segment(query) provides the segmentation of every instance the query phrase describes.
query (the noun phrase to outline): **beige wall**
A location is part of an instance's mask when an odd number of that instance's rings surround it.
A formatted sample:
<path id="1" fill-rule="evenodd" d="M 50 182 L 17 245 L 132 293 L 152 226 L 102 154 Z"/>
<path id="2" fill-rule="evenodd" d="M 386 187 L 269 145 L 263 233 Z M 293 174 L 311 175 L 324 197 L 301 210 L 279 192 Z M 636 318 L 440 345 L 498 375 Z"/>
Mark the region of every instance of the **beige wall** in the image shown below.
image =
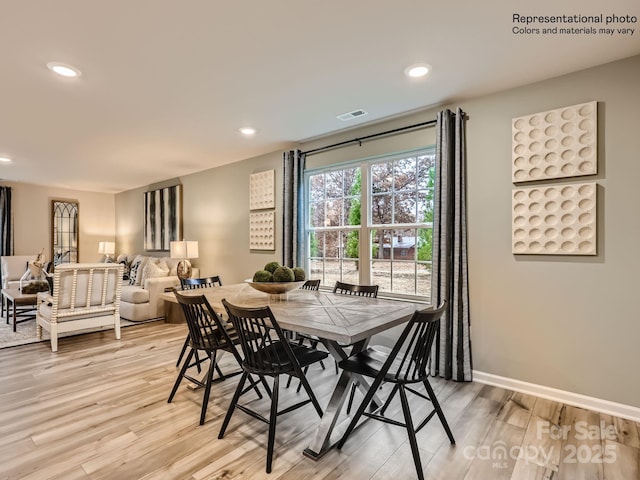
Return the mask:
<path id="1" fill-rule="evenodd" d="M 282 205 L 282 151 L 198 173 L 122 193 L 116 196 L 117 229 L 118 235 L 116 245 L 117 253 L 142 253 L 144 216 L 143 205 L 143 192 L 178 183 L 183 184 L 183 217 L 184 239 L 199 241 L 199 258 L 191 263 L 199 267 L 202 276 L 220 275 L 224 283 L 236 283 L 252 276 L 254 272 L 273 260 L 281 260 L 281 239 L 282 221 L 280 208 L 276 214 L 276 252 L 249 252 L 249 174 L 272 169 L 276 169 L 276 205 Z M 166 254 L 156 252 L 152 255 L 161 256 Z"/>
<path id="2" fill-rule="evenodd" d="M 51 260 L 51 226 L 50 219 L 51 199 L 70 199 L 79 201 L 79 262 L 91 262 L 98 261 L 103 257 L 98 252 L 98 241 L 113 241 L 115 237 L 115 198 L 113 194 L 89 192 L 59 188 L 55 188 L 39 185 L 15 182 L 6 182 L 5 184 L 12 187 L 12 195 L 14 234 L 14 254 L 19 255 L 37 253 L 44 247 L 47 260 Z"/>
<path id="3" fill-rule="evenodd" d="M 640 268 L 640 216 L 637 212 L 640 201 L 638 153 L 640 149 L 640 91 L 636 85 L 640 75 L 640 56 L 461 103 L 467 114 L 469 268 L 474 369 L 480 371 L 640 407 L 640 385 L 637 381 L 636 365 L 640 364 L 640 322 L 635 300 Z M 599 175 L 575 179 L 579 181 L 598 181 L 598 256 L 588 257 L 514 256 L 511 252 L 511 118 L 597 99 L 599 112 Z M 248 253 L 248 182 L 250 173 L 275 168 L 277 173 L 277 206 L 281 206 L 281 153 L 276 153 L 181 178 L 184 189 L 185 238 L 200 241 L 200 257 L 197 262 L 204 274 L 220 274 L 226 283 L 241 281 L 269 260 L 280 260 L 281 219 L 278 213 L 276 253 Z M 308 158 L 310 167 L 433 144 L 433 129 L 373 141 Z M 142 193 L 145 188 L 116 195 L 118 246 L 137 252 L 142 246 Z M 434 109 L 301 145 L 303 150 L 436 117 Z"/>
<path id="4" fill-rule="evenodd" d="M 637 81 L 640 76 L 640 56 L 464 103 L 463 108 L 468 112 L 469 246 L 474 359 L 474 369 L 640 407 L 640 384 L 636 381 L 640 352 L 637 347 L 640 336 L 640 317 L 635 301 L 639 284 L 637 274 L 640 270 L 640 218 L 638 214 L 640 167 L 638 156 L 640 149 L 640 92 Z M 578 178 L 574 181 L 596 181 L 598 185 L 598 255 L 594 257 L 569 256 L 515 256 L 510 253 L 511 232 L 511 135 L 510 118 L 594 100 L 598 101 L 598 175 Z"/>

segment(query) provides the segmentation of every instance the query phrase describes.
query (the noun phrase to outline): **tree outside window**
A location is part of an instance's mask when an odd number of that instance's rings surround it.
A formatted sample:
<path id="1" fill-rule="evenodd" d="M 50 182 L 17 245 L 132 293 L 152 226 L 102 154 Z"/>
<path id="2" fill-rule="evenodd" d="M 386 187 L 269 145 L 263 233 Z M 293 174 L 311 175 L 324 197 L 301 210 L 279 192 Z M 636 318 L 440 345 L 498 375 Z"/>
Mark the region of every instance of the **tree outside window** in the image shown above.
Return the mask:
<path id="1" fill-rule="evenodd" d="M 322 278 L 323 284 L 330 286 L 335 280 L 379 284 L 383 293 L 429 296 L 433 237 L 432 233 L 435 166 L 434 149 L 428 149 L 419 152 L 360 162 L 357 167 L 330 168 L 308 174 L 308 228 L 307 235 L 310 272 Z M 360 258 L 360 242 L 366 242 L 365 251 L 371 252 L 369 258 Z M 368 168 L 369 185 L 363 185 L 361 171 Z M 371 209 L 363 216 L 362 206 L 366 197 Z"/>

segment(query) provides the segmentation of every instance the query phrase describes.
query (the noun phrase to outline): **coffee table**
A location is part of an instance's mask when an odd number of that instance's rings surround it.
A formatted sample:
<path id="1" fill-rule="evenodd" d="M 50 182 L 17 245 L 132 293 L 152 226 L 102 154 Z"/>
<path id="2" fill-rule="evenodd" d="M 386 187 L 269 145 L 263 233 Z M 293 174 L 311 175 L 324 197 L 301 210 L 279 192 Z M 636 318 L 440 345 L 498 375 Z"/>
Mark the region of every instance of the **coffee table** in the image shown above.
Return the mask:
<path id="1" fill-rule="evenodd" d="M 24 294 L 19 289 L 11 288 L 2 290 L 3 304 L 6 308 L 6 312 L 3 312 L 5 316 L 7 325 L 9 322 L 10 306 L 12 306 L 13 330 L 15 333 L 17 323 L 35 318 L 35 314 L 31 313 L 35 309 L 37 302 L 37 293 L 31 294 Z M 26 309 L 18 309 L 18 307 L 31 307 Z M 26 316 L 19 321 L 18 316 Z"/>

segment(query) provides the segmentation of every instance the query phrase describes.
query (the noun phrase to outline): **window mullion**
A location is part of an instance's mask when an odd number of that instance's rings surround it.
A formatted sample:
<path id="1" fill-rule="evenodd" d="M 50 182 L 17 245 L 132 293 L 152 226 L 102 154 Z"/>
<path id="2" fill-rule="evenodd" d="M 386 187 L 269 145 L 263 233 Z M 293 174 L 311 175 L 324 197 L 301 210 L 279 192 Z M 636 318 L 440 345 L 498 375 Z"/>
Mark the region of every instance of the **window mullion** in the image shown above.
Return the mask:
<path id="1" fill-rule="evenodd" d="M 360 261 L 359 276 L 359 280 L 361 284 L 367 285 L 371 284 L 371 262 L 370 258 L 371 246 L 371 233 L 370 229 L 371 221 L 371 194 L 370 169 L 368 163 L 362 163 L 361 167 L 361 227 L 359 237 L 359 255 Z"/>

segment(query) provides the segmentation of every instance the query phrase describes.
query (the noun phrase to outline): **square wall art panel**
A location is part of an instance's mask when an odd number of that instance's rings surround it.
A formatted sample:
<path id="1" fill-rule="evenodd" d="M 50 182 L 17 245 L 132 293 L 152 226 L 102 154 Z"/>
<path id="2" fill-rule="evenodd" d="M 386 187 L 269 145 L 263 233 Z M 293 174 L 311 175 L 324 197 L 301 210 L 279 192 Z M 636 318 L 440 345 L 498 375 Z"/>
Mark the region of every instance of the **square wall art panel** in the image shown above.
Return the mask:
<path id="1" fill-rule="evenodd" d="M 250 210 L 266 209 L 275 207 L 275 170 L 270 170 L 250 175 L 250 198 L 249 200 Z"/>
<path id="2" fill-rule="evenodd" d="M 269 211 L 267 212 L 262 212 L 250 213 L 250 249 L 255 250 L 275 250 L 275 240 L 274 236 L 275 228 L 275 211 Z"/>
<path id="3" fill-rule="evenodd" d="M 590 102 L 512 119 L 512 182 L 520 182 L 597 174 L 597 101 Z"/>
<path id="4" fill-rule="evenodd" d="M 578 255 L 596 255 L 596 182 L 591 183 L 571 184 L 512 189 L 512 253 L 517 254 Z"/>

